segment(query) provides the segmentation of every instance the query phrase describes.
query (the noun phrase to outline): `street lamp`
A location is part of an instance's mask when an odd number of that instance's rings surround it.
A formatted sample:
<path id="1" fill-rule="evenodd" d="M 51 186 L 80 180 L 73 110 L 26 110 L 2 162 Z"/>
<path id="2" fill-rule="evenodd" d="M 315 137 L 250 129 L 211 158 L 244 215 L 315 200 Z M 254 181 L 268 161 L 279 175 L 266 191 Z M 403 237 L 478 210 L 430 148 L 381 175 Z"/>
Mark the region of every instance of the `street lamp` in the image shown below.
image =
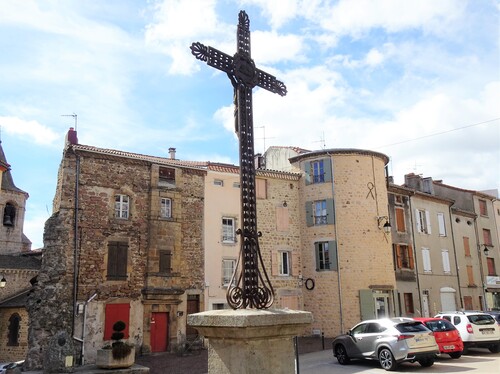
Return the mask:
<path id="1" fill-rule="evenodd" d="M 484 244 L 484 247 L 483 252 L 485 256 L 488 256 L 489 252 L 488 245 L 486 244 Z"/>
<path id="2" fill-rule="evenodd" d="M 389 221 L 389 217 L 387 216 L 377 216 L 378 228 L 382 230 L 387 234 L 389 234 L 391 230 L 391 226 Z M 382 226 L 381 224 L 384 220 L 385 222 Z"/>
<path id="3" fill-rule="evenodd" d="M 4 288 L 6 284 L 7 281 L 6 280 L 4 276 L 2 276 L 2 279 L 0 281 L 0 288 Z"/>

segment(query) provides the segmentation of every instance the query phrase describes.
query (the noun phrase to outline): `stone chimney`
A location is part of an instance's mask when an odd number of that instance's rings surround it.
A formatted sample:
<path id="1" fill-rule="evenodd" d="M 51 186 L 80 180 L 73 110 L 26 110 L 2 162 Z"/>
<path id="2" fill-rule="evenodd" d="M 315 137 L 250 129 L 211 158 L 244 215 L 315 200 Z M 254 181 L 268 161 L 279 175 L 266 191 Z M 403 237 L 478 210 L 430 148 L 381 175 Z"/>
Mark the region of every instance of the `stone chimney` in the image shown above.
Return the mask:
<path id="1" fill-rule="evenodd" d="M 168 151 L 169 151 L 170 157 L 171 159 L 175 159 L 176 153 L 176 148 L 170 147 Z"/>
<path id="2" fill-rule="evenodd" d="M 72 127 L 71 126 L 66 136 L 66 143 L 65 141 L 66 146 L 71 144 L 72 145 L 78 144 L 77 131 Z"/>

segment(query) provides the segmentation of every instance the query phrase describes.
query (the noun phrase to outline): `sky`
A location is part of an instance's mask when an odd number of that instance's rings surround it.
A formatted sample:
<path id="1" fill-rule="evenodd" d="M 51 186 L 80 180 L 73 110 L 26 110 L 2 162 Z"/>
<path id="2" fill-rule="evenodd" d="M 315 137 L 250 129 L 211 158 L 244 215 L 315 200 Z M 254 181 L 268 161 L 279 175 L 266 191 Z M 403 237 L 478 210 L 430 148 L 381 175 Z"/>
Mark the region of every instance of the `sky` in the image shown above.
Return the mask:
<path id="1" fill-rule="evenodd" d="M 389 171 L 398 185 L 404 183 L 404 174 L 415 173 L 463 189 L 482 190 L 500 189 L 500 1 L 490 0 L 342 0 L 334 1 L 312 0 L 84 0 L 0 0 L 0 137 L 16 186 L 29 193 L 24 229 L 34 249 L 42 247 L 44 222 L 50 217 L 66 133 L 70 127 L 76 127 L 80 144 L 169 158 L 168 148 L 176 147 L 176 159 L 238 164 L 238 145 L 233 123 L 233 90 L 227 75 L 194 58 L 189 47 L 195 41 L 232 55 L 236 52 L 236 32 L 239 11 L 244 9 L 250 18 L 251 55 L 257 66 L 286 84 L 288 94 L 283 97 L 260 88 L 253 89 L 255 151 L 262 153 L 270 146 L 293 146 L 313 150 L 329 148 L 360 148 L 384 153 L 390 158 Z"/>

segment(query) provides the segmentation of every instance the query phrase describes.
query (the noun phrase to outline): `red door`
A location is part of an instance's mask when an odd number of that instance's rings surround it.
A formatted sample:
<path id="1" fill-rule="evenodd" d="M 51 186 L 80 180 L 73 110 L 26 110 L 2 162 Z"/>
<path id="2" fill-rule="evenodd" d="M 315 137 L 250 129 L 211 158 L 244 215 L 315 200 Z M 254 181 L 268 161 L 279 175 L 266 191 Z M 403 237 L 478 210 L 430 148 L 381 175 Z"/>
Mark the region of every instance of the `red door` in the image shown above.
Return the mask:
<path id="1" fill-rule="evenodd" d="M 152 312 L 151 329 L 151 348 L 152 352 L 163 352 L 167 350 L 168 340 L 168 313 L 164 312 Z"/>

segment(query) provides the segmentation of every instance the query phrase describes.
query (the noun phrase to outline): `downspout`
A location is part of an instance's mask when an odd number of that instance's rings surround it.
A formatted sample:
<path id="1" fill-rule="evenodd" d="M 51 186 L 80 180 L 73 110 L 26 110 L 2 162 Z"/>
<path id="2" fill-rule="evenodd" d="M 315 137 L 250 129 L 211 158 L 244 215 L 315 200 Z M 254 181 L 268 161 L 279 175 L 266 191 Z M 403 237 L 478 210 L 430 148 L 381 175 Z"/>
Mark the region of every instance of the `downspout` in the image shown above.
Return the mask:
<path id="1" fill-rule="evenodd" d="M 476 237 L 476 248 L 478 256 L 479 266 L 480 264 L 481 285 L 483 298 L 483 302 L 481 306 L 482 310 L 487 310 L 487 303 L 484 278 L 485 278 L 482 258 L 480 245 L 479 240 L 479 236 L 477 224 L 477 217 L 475 217 L 474 220 L 474 226 Z"/>
<path id="2" fill-rule="evenodd" d="M 75 185 L 74 208 L 74 231 L 73 256 L 74 264 L 73 289 L 73 303 L 72 326 L 72 337 L 75 333 L 75 317 L 77 310 L 77 300 L 79 268 L 78 265 L 78 255 L 77 257 L 78 249 L 78 218 L 79 196 L 79 185 L 80 163 L 80 156 L 73 150 L 76 158 L 75 175 Z"/>
<path id="3" fill-rule="evenodd" d="M 345 331 L 344 328 L 343 315 L 342 310 L 343 312 L 342 293 L 342 287 L 340 271 L 340 261 L 339 242 L 337 226 L 337 221 L 338 223 L 337 217 L 336 204 L 334 182 L 334 176 L 333 159 L 331 154 L 327 152 L 327 154 L 330 158 L 331 173 L 332 181 L 332 189 L 333 207 L 335 220 L 334 227 L 335 238 L 337 243 L 337 269 L 338 287 L 339 309 L 340 322 L 341 332 Z"/>
<path id="4" fill-rule="evenodd" d="M 418 299 L 420 307 L 420 316 L 423 317 L 423 310 L 422 297 L 420 285 L 419 268 L 418 269 L 417 251 L 415 237 L 414 227 L 413 216 L 412 197 L 413 193 L 410 193 L 409 198 L 410 221 L 411 225 L 412 235 L 413 250 L 415 269 L 417 281 L 417 285 Z"/>
<path id="5" fill-rule="evenodd" d="M 451 230 L 451 234 L 452 238 L 455 261 L 455 268 L 457 272 L 458 289 L 459 297 L 459 303 L 462 310 L 464 308 L 461 290 L 460 274 L 457 256 L 457 252 L 456 249 L 454 232 L 453 227 L 453 219 L 451 205 L 449 207 L 449 211 L 451 220 L 450 224 Z"/>

